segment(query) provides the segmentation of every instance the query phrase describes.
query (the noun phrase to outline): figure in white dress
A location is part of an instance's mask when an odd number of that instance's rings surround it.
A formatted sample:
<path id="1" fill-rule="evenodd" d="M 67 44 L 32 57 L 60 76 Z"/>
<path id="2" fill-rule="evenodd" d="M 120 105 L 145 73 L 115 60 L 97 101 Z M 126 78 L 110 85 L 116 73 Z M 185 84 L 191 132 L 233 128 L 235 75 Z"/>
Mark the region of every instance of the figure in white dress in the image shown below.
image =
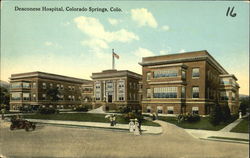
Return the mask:
<path id="1" fill-rule="evenodd" d="M 134 130 L 134 135 L 140 135 L 139 124 L 137 119 L 135 119 Z"/>
<path id="2" fill-rule="evenodd" d="M 129 126 L 129 132 L 134 132 L 134 124 L 133 119 L 130 119 Z"/>

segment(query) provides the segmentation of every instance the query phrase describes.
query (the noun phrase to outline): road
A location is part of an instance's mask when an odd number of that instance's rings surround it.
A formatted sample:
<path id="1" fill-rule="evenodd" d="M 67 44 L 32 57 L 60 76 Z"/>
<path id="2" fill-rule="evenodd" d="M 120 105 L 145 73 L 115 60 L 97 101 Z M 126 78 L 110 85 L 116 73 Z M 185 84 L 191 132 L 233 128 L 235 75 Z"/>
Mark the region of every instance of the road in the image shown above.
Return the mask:
<path id="1" fill-rule="evenodd" d="M 18 130 L 10 131 L 7 123 L 1 123 L 0 130 L 0 152 L 3 156 L 17 158 L 27 158 L 32 157 L 36 158 L 40 157 L 44 158 L 53 157 L 72 157 L 101 158 L 248 158 L 248 144 L 243 144 L 219 142 L 203 140 L 194 138 L 182 129 L 166 122 L 158 121 L 162 125 L 164 133 L 158 135 L 149 135 L 136 136 L 131 133 L 126 132 L 101 129 L 81 128 L 74 128 L 55 126 L 50 126 L 40 125 L 35 131 L 27 132 L 24 130 Z"/>

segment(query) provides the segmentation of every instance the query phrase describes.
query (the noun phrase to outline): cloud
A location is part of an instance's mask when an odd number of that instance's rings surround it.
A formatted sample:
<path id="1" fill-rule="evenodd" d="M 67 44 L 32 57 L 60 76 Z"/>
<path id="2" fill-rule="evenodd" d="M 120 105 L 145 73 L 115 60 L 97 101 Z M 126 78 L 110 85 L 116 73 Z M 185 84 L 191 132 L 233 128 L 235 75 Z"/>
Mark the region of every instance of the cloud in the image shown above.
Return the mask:
<path id="1" fill-rule="evenodd" d="M 180 51 L 179 49 L 179 53 L 183 53 L 187 51 L 185 49 L 181 49 Z"/>
<path id="2" fill-rule="evenodd" d="M 47 46 L 52 46 L 54 44 L 51 42 L 46 41 L 44 44 Z"/>
<path id="3" fill-rule="evenodd" d="M 165 31 L 169 31 L 170 27 L 167 25 L 165 25 L 160 28 Z"/>
<path id="4" fill-rule="evenodd" d="M 116 25 L 121 22 L 121 20 L 110 18 L 108 18 L 108 22 L 112 25 Z"/>
<path id="5" fill-rule="evenodd" d="M 89 39 L 91 40 L 86 40 L 81 42 L 82 44 L 83 45 L 94 48 L 97 47 L 97 48 L 101 48 L 105 49 L 109 48 L 108 44 L 104 41 L 99 39 Z"/>
<path id="6" fill-rule="evenodd" d="M 79 29 L 85 34 L 91 38 L 105 40 L 103 41 L 110 42 L 116 41 L 121 42 L 129 42 L 133 40 L 139 40 L 139 37 L 132 32 L 130 32 L 124 29 L 118 30 L 120 31 L 111 32 L 105 31 L 104 27 L 100 22 L 98 19 L 90 17 L 81 16 L 76 18 L 75 17 L 74 21 L 76 24 L 78 29 Z"/>
<path id="7" fill-rule="evenodd" d="M 171 47 L 168 47 L 159 51 L 160 55 L 162 55 L 169 54 L 171 51 Z"/>
<path id="8" fill-rule="evenodd" d="M 158 25 L 154 17 L 151 12 L 149 12 L 146 8 L 142 8 L 140 9 L 132 9 L 131 12 L 131 17 L 133 21 L 134 19 L 135 23 L 136 21 L 139 27 L 145 26 L 148 26 L 153 28 L 157 28 Z"/>
<path id="9" fill-rule="evenodd" d="M 150 56 L 154 56 L 154 53 L 147 49 L 143 48 L 139 47 L 141 48 L 139 48 L 135 51 L 132 53 L 139 57 L 145 57 Z"/>

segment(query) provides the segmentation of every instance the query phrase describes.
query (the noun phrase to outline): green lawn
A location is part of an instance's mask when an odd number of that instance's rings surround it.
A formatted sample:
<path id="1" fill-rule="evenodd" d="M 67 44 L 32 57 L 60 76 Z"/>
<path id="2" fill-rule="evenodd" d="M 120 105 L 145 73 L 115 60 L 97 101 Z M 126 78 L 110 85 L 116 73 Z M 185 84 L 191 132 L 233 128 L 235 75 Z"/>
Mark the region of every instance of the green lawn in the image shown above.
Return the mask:
<path id="1" fill-rule="evenodd" d="M 249 116 L 245 118 L 237 125 L 237 126 L 233 128 L 230 132 L 245 133 L 249 133 Z"/>
<path id="2" fill-rule="evenodd" d="M 109 119 L 106 119 L 105 116 L 107 114 L 99 114 L 81 113 L 64 113 L 60 114 L 51 114 L 47 115 L 43 114 L 25 115 L 23 117 L 27 119 L 37 119 L 54 120 L 62 120 L 75 121 L 92 122 L 99 122 L 110 123 Z M 122 117 L 123 116 L 117 115 L 116 118 L 117 123 L 124 124 L 128 124 L 129 122 Z M 151 121 L 145 120 L 143 120 L 142 125 L 153 126 L 160 126 L 160 125 Z"/>
<path id="3" fill-rule="evenodd" d="M 237 118 L 233 118 L 229 123 L 221 123 L 220 125 L 214 126 L 209 122 L 209 118 L 207 117 L 202 117 L 201 116 L 200 121 L 192 123 L 186 122 L 184 122 L 178 123 L 176 117 L 171 117 L 159 116 L 158 119 L 161 120 L 171 123 L 183 128 L 190 129 L 195 129 L 210 130 L 217 131 L 221 129 L 227 125 L 231 122 L 232 122 Z"/>

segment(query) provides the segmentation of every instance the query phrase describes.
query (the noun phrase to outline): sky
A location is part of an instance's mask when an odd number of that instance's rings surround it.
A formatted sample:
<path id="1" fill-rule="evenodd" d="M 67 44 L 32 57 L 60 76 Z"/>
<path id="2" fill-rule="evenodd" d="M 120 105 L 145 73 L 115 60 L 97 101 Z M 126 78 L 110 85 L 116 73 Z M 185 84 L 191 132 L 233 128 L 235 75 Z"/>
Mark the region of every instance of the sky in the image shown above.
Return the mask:
<path id="1" fill-rule="evenodd" d="M 127 1 L 56 1 L 1 1 L 1 80 L 8 81 L 11 74 L 36 71 L 41 71 L 80 78 L 89 79 L 92 73 L 112 68 L 112 48 L 121 57 L 115 61 L 115 68 L 119 70 L 130 70 L 141 74 L 142 69 L 138 62 L 142 61 L 142 57 L 187 52 L 191 51 L 206 50 L 231 74 L 235 74 L 240 85 L 240 94 L 244 94 L 249 95 L 249 3 L 245 2 L 227 1 L 208 1 L 204 2 L 198 1 L 157 1 L 152 2 L 148 1 L 139 1 L 135 2 Z M 62 7 L 65 11 L 19 11 L 15 10 L 16 7 L 21 8 L 37 8 L 48 7 L 46 8 Z M 107 8 L 108 12 L 94 11 L 90 11 L 88 7 L 97 8 Z M 66 7 L 73 8 L 87 8 L 87 11 L 67 11 Z M 236 13 L 235 17 L 226 14 L 229 7 L 234 9 L 232 14 Z M 115 8 L 122 11 L 110 11 L 111 7 Z"/>

